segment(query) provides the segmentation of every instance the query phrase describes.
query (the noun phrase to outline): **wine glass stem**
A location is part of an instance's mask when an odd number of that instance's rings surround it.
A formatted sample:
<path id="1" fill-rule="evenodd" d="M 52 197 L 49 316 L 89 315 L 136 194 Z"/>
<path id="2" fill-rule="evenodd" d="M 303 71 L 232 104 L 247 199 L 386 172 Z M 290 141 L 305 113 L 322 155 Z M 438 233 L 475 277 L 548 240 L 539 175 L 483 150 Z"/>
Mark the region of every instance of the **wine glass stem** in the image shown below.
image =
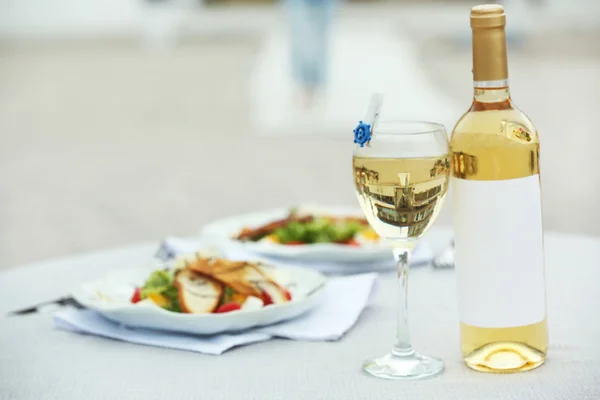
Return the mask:
<path id="1" fill-rule="evenodd" d="M 399 286 L 398 289 L 397 334 L 396 332 L 397 341 L 392 351 L 395 356 L 402 357 L 408 356 L 415 353 L 411 344 L 408 325 L 408 311 L 407 307 L 408 285 L 408 278 L 410 258 L 414 245 L 407 243 L 395 248 L 393 252 L 397 267 L 397 274 Z"/>

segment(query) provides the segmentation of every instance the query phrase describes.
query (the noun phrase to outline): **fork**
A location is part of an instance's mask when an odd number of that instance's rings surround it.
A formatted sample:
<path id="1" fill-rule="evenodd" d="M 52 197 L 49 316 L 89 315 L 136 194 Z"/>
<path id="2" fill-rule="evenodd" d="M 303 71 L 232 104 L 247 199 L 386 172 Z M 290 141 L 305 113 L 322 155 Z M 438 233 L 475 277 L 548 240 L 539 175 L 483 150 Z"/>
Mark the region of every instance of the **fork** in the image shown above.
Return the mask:
<path id="1" fill-rule="evenodd" d="M 455 264 L 454 259 L 454 239 L 452 242 L 436 256 L 434 258 L 432 262 L 433 267 L 437 269 L 450 269 L 454 268 Z"/>

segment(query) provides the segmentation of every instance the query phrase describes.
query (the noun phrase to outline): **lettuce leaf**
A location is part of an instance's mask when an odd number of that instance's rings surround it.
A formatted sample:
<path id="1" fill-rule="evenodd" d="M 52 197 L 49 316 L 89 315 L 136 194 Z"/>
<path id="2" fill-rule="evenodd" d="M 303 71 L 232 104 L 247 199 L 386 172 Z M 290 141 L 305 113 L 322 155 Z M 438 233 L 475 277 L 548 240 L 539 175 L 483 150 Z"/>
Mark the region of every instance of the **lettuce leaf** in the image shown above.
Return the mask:
<path id="1" fill-rule="evenodd" d="M 169 304 L 162 307 L 166 309 L 175 312 L 181 312 L 181 307 L 179 303 L 178 290 L 174 285 L 174 273 L 169 271 L 161 270 L 155 270 L 148 278 L 142 287 L 140 293 L 142 299 L 146 298 L 153 293 L 161 294 L 169 300 Z"/>
<path id="2" fill-rule="evenodd" d="M 312 221 L 303 223 L 296 221 L 291 222 L 284 227 L 277 229 L 274 233 L 280 242 L 284 244 L 292 242 L 299 242 L 308 244 L 317 243 L 327 243 L 344 242 L 349 240 L 366 227 L 362 224 L 355 221 L 332 221 L 326 218 L 318 218 Z"/>

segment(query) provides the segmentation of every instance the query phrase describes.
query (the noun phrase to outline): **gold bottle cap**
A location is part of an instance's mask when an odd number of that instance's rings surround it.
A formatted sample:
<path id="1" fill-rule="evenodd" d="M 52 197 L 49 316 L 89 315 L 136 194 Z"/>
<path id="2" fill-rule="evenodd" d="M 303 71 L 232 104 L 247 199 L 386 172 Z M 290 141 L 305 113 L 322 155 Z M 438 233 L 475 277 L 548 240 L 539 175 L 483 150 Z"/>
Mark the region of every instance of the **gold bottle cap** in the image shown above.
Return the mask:
<path id="1" fill-rule="evenodd" d="M 471 26 L 473 28 L 488 28 L 504 26 L 506 25 L 506 18 L 504 9 L 501 5 L 493 4 L 486 4 L 472 7 L 470 16 Z"/>

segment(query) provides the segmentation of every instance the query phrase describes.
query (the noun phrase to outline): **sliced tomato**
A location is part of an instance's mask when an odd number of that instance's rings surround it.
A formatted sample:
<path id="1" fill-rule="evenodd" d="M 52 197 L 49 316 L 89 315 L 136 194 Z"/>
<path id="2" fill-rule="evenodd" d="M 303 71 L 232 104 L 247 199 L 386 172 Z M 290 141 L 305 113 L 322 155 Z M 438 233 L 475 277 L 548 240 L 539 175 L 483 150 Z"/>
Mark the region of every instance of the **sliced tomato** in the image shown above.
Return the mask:
<path id="1" fill-rule="evenodd" d="M 141 289 L 139 288 L 135 288 L 135 290 L 132 296 L 130 301 L 135 304 L 136 303 L 141 301 Z"/>
<path id="2" fill-rule="evenodd" d="M 271 297 L 266 291 L 262 291 L 261 298 L 262 296 L 263 305 L 266 306 L 274 303 Z"/>
<path id="3" fill-rule="evenodd" d="M 342 244 L 354 247 L 360 247 L 360 243 L 354 239 L 350 239 L 348 240 L 340 243 Z"/>
<path id="4" fill-rule="evenodd" d="M 285 288 L 281 288 L 282 291 L 286 300 L 291 301 L 292 299 L 291 293 L 286 289 Z"/>
<path id="5" fill-rule="evenodd" d="M 241 309 L 241 305 L 237 303 L 233 302 L 229 302 L 231 303 L 226 303 L 219 306 L 215 312 L 216 313 L 225 313 Z"/>
<path id="6" fill-rule="evenodd" d="M 305 245 L 305 243 L 300 241 L 291 241 L 284 244 L 288 245 Z"/>

